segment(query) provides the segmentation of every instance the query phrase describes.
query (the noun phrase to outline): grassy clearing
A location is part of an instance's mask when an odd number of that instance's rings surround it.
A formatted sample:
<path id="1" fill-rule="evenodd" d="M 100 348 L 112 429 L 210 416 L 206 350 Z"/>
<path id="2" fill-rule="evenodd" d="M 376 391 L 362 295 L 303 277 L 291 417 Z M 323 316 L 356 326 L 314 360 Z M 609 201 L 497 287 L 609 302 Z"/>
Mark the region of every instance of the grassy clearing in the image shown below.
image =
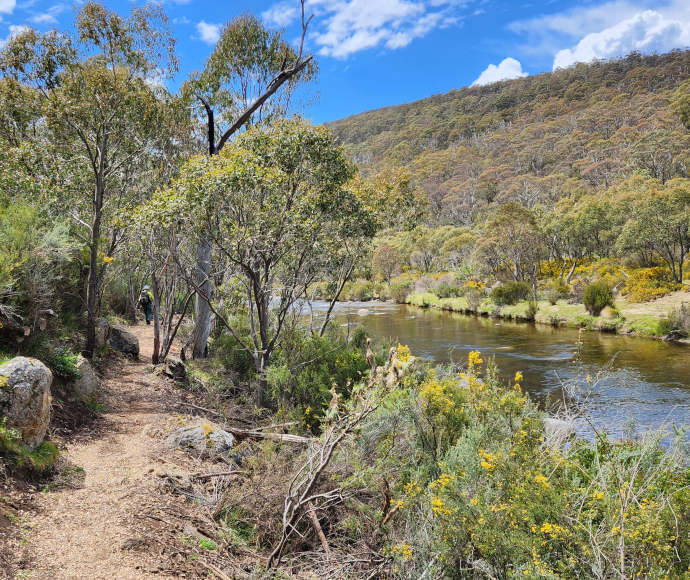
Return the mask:
<path id="1" fill-rule="evenodd" d="M 540 324 L 578 328 L 582 327 L 591 330 L 624 334 L 632 334 L 650 337 L 662 337 L 671 330 L 667 314 L 674 308 L 685 302 L 690 302 L 690 292 L 678 292 L 661 300 L 645 303 L 630 303 L 621 299 L 616 301 L 615 308 L 596 317 L 589 315 L 582 304 L 570 304 L 565 300 L 559 300 L 555 305 L 543 300 L 538 302 L 538 308 L 534 321 Z M 498 306 L 487 299 L 474 309 L 465 297 L 440 299 L 431 292 L 409 294 L 406 302 L 411 305 L 426 308 L 434 308 L 447 311 L 463 313 L 472 313 L 484 316 L 493 316 L 511 320 L 529 320 L 529 301 L 521 301 L 514 305 Z"/>

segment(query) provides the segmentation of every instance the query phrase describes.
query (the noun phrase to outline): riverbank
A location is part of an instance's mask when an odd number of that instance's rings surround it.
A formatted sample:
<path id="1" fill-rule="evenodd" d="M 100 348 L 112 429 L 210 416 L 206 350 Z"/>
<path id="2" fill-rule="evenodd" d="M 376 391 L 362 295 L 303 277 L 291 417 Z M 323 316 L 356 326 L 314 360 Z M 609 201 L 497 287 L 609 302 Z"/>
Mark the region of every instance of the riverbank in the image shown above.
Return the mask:
<path id="1" fill-rule="evenodd" d="M 453 312 L 491 317 L 516 321 L 528 321 L 557 327 L 584 328 L 588 330 L 654 338 L 663 338 L 673 330 L 668 316 L 671 311 L 690 301 L 690 293 L 680 290 L 655 301 L 644 303 L 631 303 L 621 299 L 616 300 L 614 309 L 605 309 L 601 316 L 595 317 L 587 313 L 583 304 L 570 304 L 565 300 L 559 300 L 555 305 L 543 300 L 538 302 L 536 313 L 531 312 L 531 304 L 527 301 L 521 301 L 514 305 L 499 306 L 487 299 L 476 307 L 471 306 L 466 297 L 440 298 L 431 292 L 413 293 L 406 298 L 406 304 L 422 308 L 431 308 Z M 682 339 L 677 342 L 690 344 L 690 339 Z"/>

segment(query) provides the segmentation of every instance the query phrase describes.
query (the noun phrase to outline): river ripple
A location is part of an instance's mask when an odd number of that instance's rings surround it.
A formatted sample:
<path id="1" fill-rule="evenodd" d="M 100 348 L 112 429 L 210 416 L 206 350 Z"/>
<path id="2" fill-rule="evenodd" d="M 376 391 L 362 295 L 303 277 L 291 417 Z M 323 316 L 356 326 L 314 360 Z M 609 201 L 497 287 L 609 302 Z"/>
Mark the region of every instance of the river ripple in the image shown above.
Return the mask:
<path id="1" fill-rule="evenodd" d="M 604 429 L 615 436 L 622 435 L 631 419 L 639 431 L 662 427 L 690 425 L 690 347 L 649 339 L 591 332 L 583 333 L 583 346 L 580 359 L 577 355 L 578 330 L 512 322 L 394 304 L 373 302 L 361 303 L 339 303 L 335 308 L 336 323 L 342 325 L 361 325 L 374 341 L 397 341 L 410 346 L 413 354 L 440 362 L 465 361 L 470 350 L 479 350 L 486 358 L 494 356 L 503 376 L 512 378 L 517 370 L 524 374 L 524 386 L 529 393 L 541 401 L 562 397 L 563 383 L 578 384 L 581 391 L 586 391 L 586 376 L 594 380 L 604 367 L 610 367 L 587 397 L 588 416 L 597 429 Z M 316 315 L 326 308 L 326 303 L 315 302 L 313 306 Z M 588 426 L 583 423 L 582 430 L 586 431 Z"/>

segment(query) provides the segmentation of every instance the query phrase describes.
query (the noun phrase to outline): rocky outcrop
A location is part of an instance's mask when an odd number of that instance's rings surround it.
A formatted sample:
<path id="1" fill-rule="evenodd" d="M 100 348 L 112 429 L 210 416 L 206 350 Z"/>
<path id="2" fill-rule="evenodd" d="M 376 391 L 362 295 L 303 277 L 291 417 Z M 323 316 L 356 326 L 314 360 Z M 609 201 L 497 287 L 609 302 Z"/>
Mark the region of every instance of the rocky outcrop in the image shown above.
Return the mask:
<path id="1" fill-rule="evenodd" d="M 115 350 L 125 355 L 134 359 L 138 359 L 139 353 L 139 342 L 136 336 L 124 327 L 117 325 L 112 325 L 110 328 L 109 338 L 107 340 L 108 345 Z"/>
<path id="2" fill-rule="evenodd" d="M 179 448 L 207 457 L 220 455 L 225 456 L 231 451 L 235 444 L 235 437 L 214 424 L 207 422 L 202 422 L 197 425 L 183 428 L 177 430 L 170 435 L 167 440 L 167 445 L 171 448 Z"/>
<path id="3" fill-rule="evenodd" d="M 91 365 L 87 359 L 80 355 L 77 360 L 76 366 L 80 374 L 79 378 L 74 381 L 72 385 L 73 394 L 82 401 L 92 401 L 98 394 L 100 385 L 99 380 Z"/>
<path id="4" fill-rule="evenodd" d="M 17 357 L 5 364 L 0 366 L 0 417 L 6 417 L 8 426 L 16 429 L 21 433 L 24 444 L 32 450 L 38 447 L 43 441 L 50 421 L 51 405 L 51 387 L 53 379 L 51 371 L 42 363 L 36 359 Z"/>

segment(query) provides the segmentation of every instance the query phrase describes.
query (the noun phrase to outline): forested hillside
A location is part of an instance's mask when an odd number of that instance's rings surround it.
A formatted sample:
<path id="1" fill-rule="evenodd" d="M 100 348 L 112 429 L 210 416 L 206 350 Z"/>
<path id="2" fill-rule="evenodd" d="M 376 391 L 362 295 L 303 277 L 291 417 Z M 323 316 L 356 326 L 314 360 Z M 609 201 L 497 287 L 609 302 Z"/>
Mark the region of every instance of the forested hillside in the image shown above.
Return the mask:
<path id="1" fill-rule="evenodd" d="M 541 204 L 548 208 L 564 196 L 601 190 L 639 170 L 664 182 L 673 177 L 687 177 L 690 158 L 690 139 L 681 121 L 688 121 L 687 104 L 678 90 L 690 77 L 690 50 L 650 56 L 633 54 L 621 60 L 578 65 L 564 70 L 478 87 L 470 87 L 407 104 L 363 113 L 330 124 L 351 157 L 366 171 L 374 171 L 386 166 L 406 166 L 415 182 L 430 197 L 430 221 L 440 224 L 471 225 L 487 206 L 515 200 L 529 208 Z"/>

